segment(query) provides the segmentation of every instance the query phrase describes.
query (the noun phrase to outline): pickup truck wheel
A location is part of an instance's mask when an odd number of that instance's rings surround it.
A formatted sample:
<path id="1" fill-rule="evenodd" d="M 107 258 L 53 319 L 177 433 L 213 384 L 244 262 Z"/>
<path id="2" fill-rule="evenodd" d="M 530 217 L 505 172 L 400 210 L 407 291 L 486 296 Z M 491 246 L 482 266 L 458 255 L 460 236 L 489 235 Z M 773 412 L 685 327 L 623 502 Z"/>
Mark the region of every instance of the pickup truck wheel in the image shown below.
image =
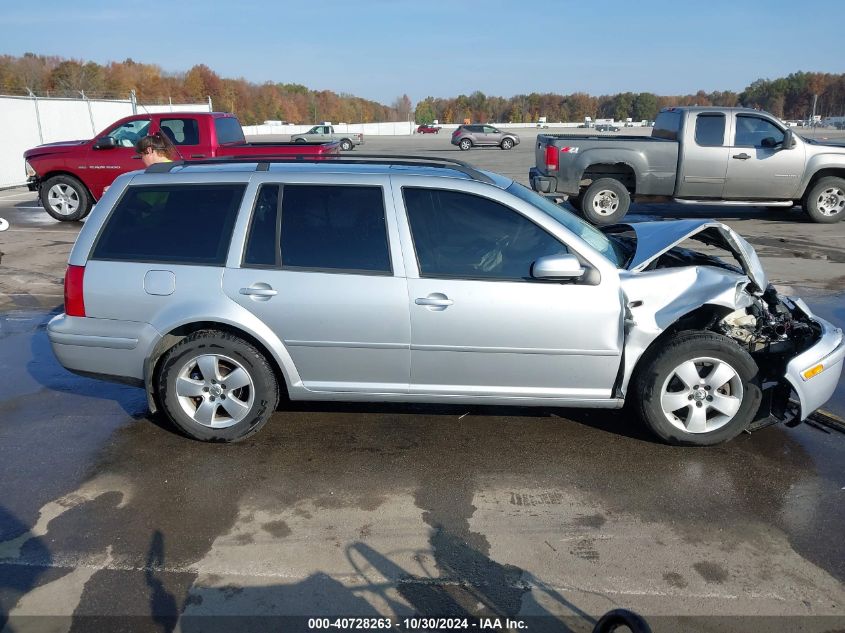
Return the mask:
<path id="1" fill-rule="evenodd" d="M 845 216 L 845 179 L 837 177 L 825 177 L 818 180 L 805 195 L 803 207 L 813 222 L 822 223 L 833 223 L 841 221 Z"/>
<path id="2" fill-rule="evenodd" d="M 353 149 L 353 145 L 351 141 L 347 139 L 343 139 L 340 143 L 340 149 L 344 151 L 349 151 Z"/>
<path id="3" fill-rule="evenodd" d="M 157 383 L 158 397 L 163 409 L 174 424 L 187 435 L 200 441 L 234 442 L 242 440 L 254 434 L 268 421 L 279 401 L 279 388 L 274 373 L 265 356 L 249 343 L 229 333 L 205 329 L 189 335 L 168 351 L 162 360 Z"/>
<path id="4" fill-rule="evenodd" d="M 629 209 L 630 203 L 630 194 L 622 183 L 613 178 L 602 178 L 593 182 L 581 196 L 582 211 L 587 220 L 596 225 L 606 225 L 619 222 Z"/>
<path id="5" fill-rule="evenodd" d="M 469 139 L 464 139 L 459 142 L 459 146 L 462 151 L 466 151 L 471 149 L 473 145 L 472 141 Z"/>
<path id="6" fill-rule="evenodd" d="M 48 179 L 42 186 L 40 192 L 40 198 L 43 206 L 50 216 L 59 221 L 77 221 L 87 216 L 94 204 L 85 186 L 78 180 L 70 176 L 59 175 Z"/>
<path id="7" fill-rule="evenodd" d="M 299 138 L 295 140 L 295 143 L 303 144 L 306 143 L 306 140 L 302 138 Z"/>
<path id="8" fill-rule="evenodd" d="M 513 140 L 508 138 L 506 138 L 502 140 L 501 145 L 501 149 L 505 150 L 509 150 L 513 148 L 514 144 Z"/>
<path id="9" fill-rule="evenodd" d="M 721 443 L 733 438 L 747 428 L 758 410 L 761 399 L 757 365 L 748 353 L 730 338 L 711 332 L 682 332 L 675 335 L 643 358 L 634 378 L 632 393 L 638 413 L 647 427 L 661 439 L 671 444 L 703 446 Z"/>

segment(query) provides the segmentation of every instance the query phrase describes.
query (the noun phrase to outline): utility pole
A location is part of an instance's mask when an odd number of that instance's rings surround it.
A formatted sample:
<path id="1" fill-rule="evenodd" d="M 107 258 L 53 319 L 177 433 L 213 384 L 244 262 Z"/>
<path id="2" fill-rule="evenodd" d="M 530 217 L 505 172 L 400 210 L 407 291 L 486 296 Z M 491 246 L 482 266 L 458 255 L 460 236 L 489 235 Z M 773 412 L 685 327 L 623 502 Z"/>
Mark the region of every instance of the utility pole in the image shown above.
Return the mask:
<path id="1" fill-rule="evenodd" d="M 814 93 L 813 100 L 812 115 L 811 119 L 812 123 L 811 125 L 815 128 L 815 122 L 816 106 L 818 95 Z"/>

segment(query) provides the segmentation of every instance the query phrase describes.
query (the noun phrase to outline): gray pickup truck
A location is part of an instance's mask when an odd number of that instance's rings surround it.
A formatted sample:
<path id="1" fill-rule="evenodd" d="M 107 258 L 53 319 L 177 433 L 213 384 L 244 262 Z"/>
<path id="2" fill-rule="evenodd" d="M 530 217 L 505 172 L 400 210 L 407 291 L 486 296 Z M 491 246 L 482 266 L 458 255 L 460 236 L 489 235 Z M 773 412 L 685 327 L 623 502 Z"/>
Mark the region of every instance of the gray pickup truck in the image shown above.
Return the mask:
<path id="1" fill-rule="evenodd" d="M 341 133 L 337 132 L 333 125 L 315 125 L 309 130 L 302 134 L 295 134 L 291 136 L 291 141 L 299 143 L 322 141 L 338 141 L 340 144 L 340 149 L 344 151 L 350 151 L 356 146 L 364 143 L 363 133 Z"/>
<path id="2" fill-rule="evenodd" d="M 595 225 L 618 223 L 628 210 L 632 198 L 682 203 L 744 206 L 789 207 L 799 203 L 813 222 L 834 223 L 845 218 L 845 146 L 808 139 L 795 134 L 773 115 L 752 109 L 708 107 L 674 107 L 661 109 L 650 137 L 626 136 L 538 135 L 535 153 L 536 165 L 528 171 L 532 188 L 541 194 L 569 198 L 570 203 Z"/>

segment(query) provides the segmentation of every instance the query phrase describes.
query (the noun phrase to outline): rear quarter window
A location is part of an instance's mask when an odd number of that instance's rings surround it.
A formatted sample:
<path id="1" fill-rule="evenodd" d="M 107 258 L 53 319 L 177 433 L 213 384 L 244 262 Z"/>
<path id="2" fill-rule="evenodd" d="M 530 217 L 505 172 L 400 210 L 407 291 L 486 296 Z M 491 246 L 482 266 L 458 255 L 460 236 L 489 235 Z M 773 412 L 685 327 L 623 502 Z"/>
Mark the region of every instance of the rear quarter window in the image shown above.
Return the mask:
<path id="1" fill-rule="evenodd" d="M 243 131 L 238 120 L 232 117 L 221 117 L 214 119 L 215 130 L 217 138 L 217 143 L 221 145 L 233 143 L 245 143 Z"/>
<path id="2" fill-rule="evenodd" d="M 681 127 L 682 115 L 682 111 L 673 110 L 660 112 L 657 117 L 652 133 L 652 137 L 678 141 L 679 133 Z"/>
<path id="3" fill-rule="evenodd" d="M 108 218 L 93 249 L 92 259 L 98 260 L 207 265 L 222 266 L 225 262 L 234 225 L 246 184 L 187 185 L 136 186 L 128 188 Z"/>

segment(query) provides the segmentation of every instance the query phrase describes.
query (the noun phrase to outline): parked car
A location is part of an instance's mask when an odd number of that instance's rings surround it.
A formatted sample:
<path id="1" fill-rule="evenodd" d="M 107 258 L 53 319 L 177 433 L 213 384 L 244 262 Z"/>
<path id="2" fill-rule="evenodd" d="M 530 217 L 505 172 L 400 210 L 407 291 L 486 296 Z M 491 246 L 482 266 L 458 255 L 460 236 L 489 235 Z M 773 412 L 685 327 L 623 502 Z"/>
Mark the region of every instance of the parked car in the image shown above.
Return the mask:
<path id="1" fill-rule="evenodd" d="M 340 133 L 331 125 L 316 125 L 304 133 L 291 135 L 291 142 L 301 143 L 325 141 L 335 141 L 339 142 L 341 151 L 351 151 L 355 147 L 364 143 L 364 135 L 361 133 Z"/>
<path id="2" fill-rule="evenodd" d="M 597 132 L 616 132 L 620 131 L 620 128 L 614 125 L 610 124 L 599 124 L 594 127 Z"/>
<path id="3" fill-rule="evenodd" d="M 628 210 L 632 197 L 658 202 L 669 200 L 682 204 L 751 205 L 787 208 L 799 203 L 813 222 L 832 223 L 845 219 L 845 145 L 818 141 L 799 136 L 771 115 L 753 109 L 710 107 L 672 107 L 660 112 L 651 136 L 586 137 L 582 135 L 538 135 L 535 153 L 536 164 L 528 172 L 533 190 L 552 196 L 569 196 L 570 202 L 592 222 L 601 225 L 619 222 Z"/>
<path id="4" fill-rule="evenodd" d="M 134 149 L 136 142 L 146 135 L 162 131 L 171 139 L 181 160 L 199 160 L 217 157 L 274 156 L 289 154 L 338 154 L 338 143 L 319 142 L 306 144 L 280 143 L 247 143 L 238 119 L 230 113 L 161 113 L 129 116 L 119 120 L 88 141 L 73 141 L 45 144 L 26 151 L 24 155 L 29 190 L 39 192 L 40 201 L 49 215 L 60 221 L 77 221 L 85 217 L 118 175 L 144 167 Z"/>
<path id="5" fill-rule="evenodd" d="M 451 144 L 457 146 L 464 151 L 471 149 L 472 147 L 497 146 L 505 150 L 509 150 L 520 142 L 519 136 L 511 132 L 504 132 L 490 125 L 479 124 L 477 125 L 461 125 L 452 133 L 451 140 Z"/>
<path id="6" fill-rule="evenodd" d="M 417 133 L 426 134 L 432 134 L 430 133 L 438 134 L 442 127 L 429 124 L 423 124 L 417 127 Z"/>
<path id="7" fill-rule="evenodd" d="M 184 433 L 199 440 L 234 441 L 254 434 L 266 423 L 284 394 L 292 400 L 408 402 L 619 408 L 627 401 L 656 436 L 675 444 L 709 445 L 728 440 L 769 414 L 800 421 L 828 400 L 838 384 L 845 353 L 842 331 L 815 315 L 802 301 L 780 295 L 771 287 L 752 247 L 728 226 L 707 220 L 643 223 L 601 231 L 511 179 L 454 160 L 402 157 L 366 158 L 349 165 L 325 160 L 225 164 L 170 163 L 120 176 L 94 209 L 71 251 L 65 282 L 65 308 L 46 327 L 50 343 L 61 364 L 72 371 L 145 387 L 152 411 L 161 410 Z M 676 246 L 687 238 L 722 247 L 734 263 Z"/>

